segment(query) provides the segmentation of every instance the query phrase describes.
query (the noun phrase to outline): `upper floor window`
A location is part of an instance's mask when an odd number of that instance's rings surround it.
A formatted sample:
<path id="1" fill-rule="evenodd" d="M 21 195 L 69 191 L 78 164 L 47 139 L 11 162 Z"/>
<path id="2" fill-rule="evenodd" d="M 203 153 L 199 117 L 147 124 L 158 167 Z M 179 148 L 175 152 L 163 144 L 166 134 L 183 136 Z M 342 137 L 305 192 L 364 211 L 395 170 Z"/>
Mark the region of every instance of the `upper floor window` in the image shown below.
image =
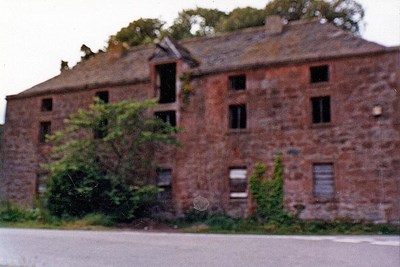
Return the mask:
<path id="1" fill-rule="evenodd" d="M 47 121 L 45 122 L 40 122 L 39 131 L 39 142 L 41 143 L 45 143 L 46 139 L 46 135 L 50 135 L 51 133 L 51 122 Z"/>
<path id="2" fill-rule="evenodd" d="M 172 63 L 168 64 L 156 65 L 157 77 L 157 88 L 159 91 L 159 103 L 172 103 L 176 101 L 176 63 Z"/>
<path id="3" fill-rule="evenodd" d="M 229 108 L 229 126 L 231 129 L 246 128 L 246 116 L 247 118 L 246 111 L 246 105 L 244 104 L 240 104 L 238 105 L 230 105 Z"/>
<path id="4" fill-rule="evenodd" d="M 109 101 L 109 95 L 108 91 L 98 91 L 100 92 L 96 92 L 95 95 L 97 97 L 104 103 L 108 103 Z"/>
<path id="5" fill-rule="evenodd" d="M 42 99 L 41 106 L 41 111 L 52 111 L 53 107 L 53 103 L 52 98 L 44 98 L 46 99 Z"/>
<path id="6" fill-rule="evenodd" d="M 329 69 L 328 65 L 321 65 L 323 66 L 318 66 L 310 67 L 310 82 L 313 83 L 325 82 L 329 81 Z"/>
<path id="7" fill-rule="evenodd" d="M 171 110 L 172 111 L 165 111 L 155 112 L 155 116 L 165 122 L 170 124 L 172 126 L 176 126 L 176 115 L 175 111 Z"/>
<path id="8" fill-rule="evenodd" d="M 315 123 L 326 123 L 331 121 L 330 99 L 330 97 L 329 96 L 325 96 L 323 97 L 315 97 L 311 98 L 312 110 L 312 122 Z"/>
<path id="9" fill-rule="evenodd" d="M 244 75 L 237 75 L 233 76 L 229 76 L 229 88 L 232 90 L 245 90 L 246 88 L 246 76 Z"/>

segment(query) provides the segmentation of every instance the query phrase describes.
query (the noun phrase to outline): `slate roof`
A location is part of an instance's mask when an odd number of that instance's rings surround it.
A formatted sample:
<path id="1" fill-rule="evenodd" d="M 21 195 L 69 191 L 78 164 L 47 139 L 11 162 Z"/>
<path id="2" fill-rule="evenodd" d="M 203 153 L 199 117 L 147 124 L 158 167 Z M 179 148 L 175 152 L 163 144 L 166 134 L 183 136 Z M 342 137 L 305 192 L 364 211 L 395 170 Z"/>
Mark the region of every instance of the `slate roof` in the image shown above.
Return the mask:
<path id="1" fill-rule="evenodd" d="M 199 75 L 217 72 L 278 64 L 283 64 L 363 54 L 384 52 L 392 49 L 365 40 L 350 33 L 344 31 L 328 23 L 324 24 L 315 21 L 303 21 L 291 22 L 284 26 L 282 33 L 270 35 L 266 33 L 264 26 L 219 34 L 212 37 L 195 38 L 177 43 L 172 41 L 186 57 L 196 60 L 197 64 L 192 65 L 192 75 Z M 10 97 L 26 97 L 36 95 L 117 85 L 145 82 L 149 81 L 149 61 L 155 55 L 156 45 L 149 45 L 130 48 L 119 57 L 110 56 L 110 52 L 99 54 L 84 62 L 78 64 L 70 70 L 63 72 L 59 75 L 18 94 Z"/>

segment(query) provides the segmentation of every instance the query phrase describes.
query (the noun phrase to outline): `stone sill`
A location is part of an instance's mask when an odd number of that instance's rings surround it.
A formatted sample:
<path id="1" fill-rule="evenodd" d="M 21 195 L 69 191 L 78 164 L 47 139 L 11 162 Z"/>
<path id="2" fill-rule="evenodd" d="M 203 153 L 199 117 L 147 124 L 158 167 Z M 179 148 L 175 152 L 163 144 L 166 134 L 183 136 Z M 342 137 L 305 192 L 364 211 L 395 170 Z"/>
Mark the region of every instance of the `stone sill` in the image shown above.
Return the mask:
<path id="1" fill-rule="evenodd" d="M 250 130 L 246 128 L 242 128 L 244 129 L 229 129 L 227 133 L 225 134 L 229 135 L 242 134 L 249 134 L 250 132 Z"/>
<path id="2" fill-rule="evenodd" d="M 331 128 L 335 126 L 332 122 L 328 122 L 324 123 L 313 123 L 310 125 L 310 129 L 320 129 Z"/>

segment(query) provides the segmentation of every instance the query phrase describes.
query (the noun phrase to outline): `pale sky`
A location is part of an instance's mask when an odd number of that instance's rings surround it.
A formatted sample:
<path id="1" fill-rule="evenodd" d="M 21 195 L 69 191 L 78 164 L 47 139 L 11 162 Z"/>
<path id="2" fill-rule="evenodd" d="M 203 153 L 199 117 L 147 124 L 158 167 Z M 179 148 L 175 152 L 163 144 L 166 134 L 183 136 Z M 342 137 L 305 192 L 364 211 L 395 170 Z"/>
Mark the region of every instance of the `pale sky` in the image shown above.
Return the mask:
<path id="1" fill-rule="evenodd" d="M 269 0 L 187 0 L 183 1 L 133 0 L 70 0 L 66 1 L 56 0 L 0 0 L 0 123 L 4 123 L 5 109 L 6 105 L 5 96 L 19 93 L 33 86 L 59 74 L 60 60 L 68 61 L 71 68 L 81 58 L 80 46 L 85 43 L 94 51 L 104 48 L 108 37 L 127 25 L 132 21 L 142 17 L 158 18 L 170 24 L 182 9 L 199 7 L 216 8 L 225 11 L 230 11 L 236 7 L 248 7 L 263 8 Z M 387 46 L 400 46 L 400 0 L 357 0 L 364 6 L 366 27 L 361 32 L 363 38 Z"/>

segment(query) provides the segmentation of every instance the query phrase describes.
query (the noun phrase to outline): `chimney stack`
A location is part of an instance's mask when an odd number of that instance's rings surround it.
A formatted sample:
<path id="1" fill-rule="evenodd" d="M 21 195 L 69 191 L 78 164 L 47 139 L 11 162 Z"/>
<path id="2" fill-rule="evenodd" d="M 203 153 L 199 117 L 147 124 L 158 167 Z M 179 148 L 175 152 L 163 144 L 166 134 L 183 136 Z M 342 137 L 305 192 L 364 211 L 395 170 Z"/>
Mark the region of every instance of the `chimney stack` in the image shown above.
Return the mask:
<path id="1" fill-rule="evenodd" d="M 266 33 L 269 34 L 277 34 L 281 33 L 283 29 L 283 25 L 281 17 L 277 15 L 266 16 L 265 25 Z"/>

